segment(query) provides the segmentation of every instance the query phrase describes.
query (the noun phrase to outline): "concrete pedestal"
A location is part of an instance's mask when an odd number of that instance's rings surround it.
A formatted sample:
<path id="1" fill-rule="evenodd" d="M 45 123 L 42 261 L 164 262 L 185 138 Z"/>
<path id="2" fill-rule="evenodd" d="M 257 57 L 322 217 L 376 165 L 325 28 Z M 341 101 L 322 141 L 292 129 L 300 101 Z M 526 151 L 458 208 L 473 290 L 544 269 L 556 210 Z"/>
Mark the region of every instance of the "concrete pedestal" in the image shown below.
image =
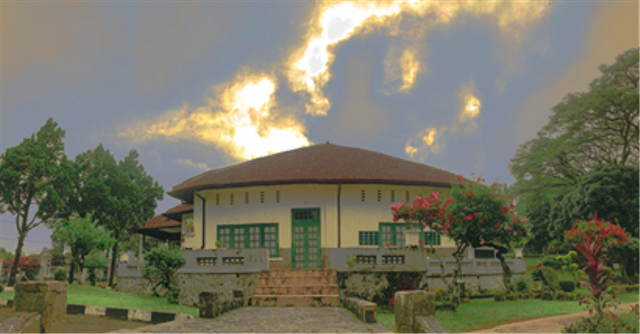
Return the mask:
<path id="1" fill-rule="evenodd" d="M 41 333 L 61 332 L 65 332 L 66 326 L 67 292 L 67 283 L 54 281 L 50 281 L 40 282 L 36 281 L 34 282 L 22 282 L 17 284 L 15 288 L 14 307 L 16 313 L 21 312 L 35 312 L 41 314 Z"/>

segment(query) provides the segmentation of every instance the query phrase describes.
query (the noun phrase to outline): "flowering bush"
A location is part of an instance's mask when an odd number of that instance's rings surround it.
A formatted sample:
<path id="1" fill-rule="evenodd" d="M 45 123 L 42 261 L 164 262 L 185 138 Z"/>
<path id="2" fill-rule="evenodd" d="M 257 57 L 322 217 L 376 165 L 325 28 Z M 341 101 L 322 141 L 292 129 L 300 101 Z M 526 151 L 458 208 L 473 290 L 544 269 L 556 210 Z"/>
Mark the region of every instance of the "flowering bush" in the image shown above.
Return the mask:
<path id="1" fill-rule="evenodd" d="M 590 221 L 577 221 L 576 227 L 565 233 L 565 237 L 574 247 L 577 251 L 587 259 L 588 263 L 583 270 L 589 279 L 581 278 L 579 280 L 593 295 L 587 296 L 579 303 L 584 303 L 591 304 L 596 310 L 600 318 L 603 313 L 603 309 L 610 304 L 615 302 L 612 296 L 605 293 L 609 285 L 608 280 L 613 274 L 606 272 L 603 268 L 603 259 L 606 255 L 608 247 L 615 247 L 628 241 L 626 234 L 622 228 L 609 222 L 598 221 L 596 212 Z"/>
<path id="2" fill-rule="evenodd" d="M 502 194 L 495 182 L 491 187 L 480 183 L 484 181 L 480 177 L 474 182 L 467 181 L 458 176 L 458 182 L 453 184 L 452 191 L 453 200 L 447 208 L 449 227 L 443 232 L 454 240 L 458 246 L 456 252 L 459 271 L 461 256 L 468 246 L 476 247 L 488 246 L 497 250 L 496 257 L 500 260 L 503 271 L 503 282 L 508 291 L 511 292 L 510 282 L 512 273 L 504 258 L 505 254 L 511 249 L 511 243 L 525 237 L 530 230 L 525 226 L 529 219 L 516 214 L 514 205 L 507 195 Z"/>
<path id="3" fill-rule="evenodd" d="M 40 261 L 38 255 L 30 255 L 28 256 L 21 256 L 18 262 L 18 266 L 23 273 L 25 273 L 26 277 L 30 280 L 35 279 L 39 271 L 40 267 Z M 4 267 L 10 267 L 13 265 L 14 257 L 2 263 Z"/>

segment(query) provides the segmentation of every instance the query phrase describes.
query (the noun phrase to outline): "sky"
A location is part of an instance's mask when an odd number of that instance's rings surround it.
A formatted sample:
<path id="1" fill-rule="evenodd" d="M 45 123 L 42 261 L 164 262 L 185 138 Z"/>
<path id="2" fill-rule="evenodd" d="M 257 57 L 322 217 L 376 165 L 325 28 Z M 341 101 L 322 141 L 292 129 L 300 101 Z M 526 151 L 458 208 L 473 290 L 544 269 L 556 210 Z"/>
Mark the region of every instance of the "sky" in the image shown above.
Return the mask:
<path id="1" fill-rule="evenodd" d="M 394 2 L 284 1 L 121 1 L 2 1 L 0 5 L 1 64 L 0 149 L 2 153 L 37 131 L 51 116 L 65 131 L 66 155 L 71 158 L 102 143 L 120 161 L 132 150 L 138 150 L 142 166 L 167 191 L 190 176 L 269 154 L 326 142 L 371 150 L 441 168 L 467 177 L 481 173 L 487 181 L 514 182 L 507 167 L 519 146 L 530 139 L 547 123 L 551 110 L 567 93 L 586 91 L 590 82 L 599 76 L 600 64 L 612 64 L 621 52 L 639 46 L 639 1 L 398 1 Z M 0 215 L 0 246 L 15 251 L 17 232 L 12 214 Z M 50 231 L 42 225 L 28 234 L 25 249 L 30 254 L 50 245 Z M 166 195 L 155 210 L 158 215 L 180 202 Z"/>

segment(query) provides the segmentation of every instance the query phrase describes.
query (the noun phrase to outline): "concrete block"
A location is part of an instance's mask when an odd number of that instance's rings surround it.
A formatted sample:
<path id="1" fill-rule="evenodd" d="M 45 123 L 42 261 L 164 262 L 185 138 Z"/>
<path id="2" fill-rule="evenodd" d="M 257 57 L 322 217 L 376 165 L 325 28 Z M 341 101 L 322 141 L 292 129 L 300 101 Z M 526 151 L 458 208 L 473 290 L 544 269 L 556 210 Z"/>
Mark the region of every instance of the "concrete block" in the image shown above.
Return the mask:
<path id="1" fill-rule="evenodd" d="M 64 332 L 66 327 L 67 301 L 67 282 L 47 281 L 41 282 L 37 281 L 35 282 L 21 282 L 17 284 L 15 289 L 14 306 L 15 312 L 38 312 L 41 316 L 41 332 L 47 333 L 52 332 Z"/>
<path id="2" fill-rule="evenodd" d="M 37 312 L 17 312 L 11 317 L 3 321 L 0 325 L 0 333 L 41 333 L 41 314 Z"/>
<path id="3" fill-rule="evenodd" d="M 395 293 L 395 333 L 414 333 L 422 331 L 422 327 L 416 319 L 417 316 L 431 316 L 435 315 L 435 294 L 420 290 L 414 291 L 400 291 Z"/>

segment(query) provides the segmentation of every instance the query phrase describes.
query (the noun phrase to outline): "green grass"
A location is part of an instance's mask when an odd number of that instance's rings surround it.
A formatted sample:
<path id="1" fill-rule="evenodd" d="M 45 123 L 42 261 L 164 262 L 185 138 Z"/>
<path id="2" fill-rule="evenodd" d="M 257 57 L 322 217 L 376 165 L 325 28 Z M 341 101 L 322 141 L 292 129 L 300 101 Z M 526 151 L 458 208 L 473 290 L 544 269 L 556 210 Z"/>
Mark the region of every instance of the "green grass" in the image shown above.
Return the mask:
<path id="1" fill-rule="evenodd" d="M 166 298 L 155 297 L 151 296 L 142 296 L 100 288 L 94 286 L 73 284 L 68 286 L 67 299 L 67 304 L 74 304 L 116 308 L 142 310 L 186 314 L 198 317 L 198 308 L 192 306 L 169 304 Z M 13 299 L 15 291 L 3 291 L 0 295 L 1 299 Z"/>
<path id="2" fill-rule="evenodd" d="M 482 299 L 474 299 L 467 303 L 461 304 L 456 313 L 445 311 L 438 311 L 435 317 L 447 333 L 459 333 L 489 328 L 508 323 L 545 317 L 575 313 L 587 310 L 585 305 L 579 305 L 577 301 L 544 301 L 536 299 L 496 302 L 491 297 Z M 378 322 L 386 328 L 392 331 L 394 330 L 395 317 L 393 313 L 378 312 Z M 628 293 L 617 297 L 622 304 L 637 302 L 640 300 L 637 293 Z"/>

